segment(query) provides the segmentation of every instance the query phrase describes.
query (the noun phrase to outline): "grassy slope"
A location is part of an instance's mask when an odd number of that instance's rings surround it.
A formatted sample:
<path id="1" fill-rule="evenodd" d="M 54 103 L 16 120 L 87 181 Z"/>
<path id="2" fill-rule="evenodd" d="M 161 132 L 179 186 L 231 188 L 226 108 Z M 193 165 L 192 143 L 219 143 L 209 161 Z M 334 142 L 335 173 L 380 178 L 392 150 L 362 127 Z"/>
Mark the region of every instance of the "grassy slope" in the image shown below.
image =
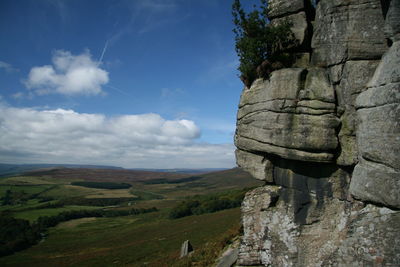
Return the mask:
<path id="1" fill-rule="evenodd" d="M 240 209 L 231 209 L 215 213 L 196 216 L 191 216 L 175 220 L 164 219 L 160 218 L 160 214 L 149 214 L 116 218 L 100 218 L 68 228 L 59 226 L 51 229 L 49 236 L 45 241 L 27 250 L 0 259 L 0 265 L 5 266 L 124 266 L 144 266 L 143 263 L 147 263 L 147 266 L 159 266 L 162 258 L 172 258 L 177 256 L 184 240 L 189 239 L 195 249 L 200 247 L 222 235 L 229 229 L 238 225 Z"/>

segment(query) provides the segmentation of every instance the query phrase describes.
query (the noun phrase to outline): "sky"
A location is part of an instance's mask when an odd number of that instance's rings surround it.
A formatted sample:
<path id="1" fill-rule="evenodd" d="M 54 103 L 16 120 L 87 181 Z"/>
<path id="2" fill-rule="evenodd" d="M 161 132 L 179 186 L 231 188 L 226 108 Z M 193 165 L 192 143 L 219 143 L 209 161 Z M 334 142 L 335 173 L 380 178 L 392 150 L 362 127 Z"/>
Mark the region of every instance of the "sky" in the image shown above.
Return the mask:
<path id="1" fill-rule="evenodd" d="M 0 163 L 37 163 L 110 165 L 128 168 L 229 168 L 235 166 L 233 139 L 238 102 L 243 86 L 238 77 L 237 67 L 239 63 L 234 48 L 234 39 L 230 0 L 0 0 Z"/>

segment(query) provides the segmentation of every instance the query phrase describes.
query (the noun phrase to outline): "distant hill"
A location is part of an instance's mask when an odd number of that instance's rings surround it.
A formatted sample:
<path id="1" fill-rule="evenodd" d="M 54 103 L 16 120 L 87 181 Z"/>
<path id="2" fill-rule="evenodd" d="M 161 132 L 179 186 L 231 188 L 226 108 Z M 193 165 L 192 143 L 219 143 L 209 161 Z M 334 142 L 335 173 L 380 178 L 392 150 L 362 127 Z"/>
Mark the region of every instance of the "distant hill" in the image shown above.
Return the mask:
<path id="1" fill-rule="evenodd" d="M 31 171 L 40 169 L 67 168 L 80 168 L 101 169 L 123 169 L 120 167 L 110 166 L 94 165 L 90 165 L 68 164 L 4 164 L 0 163 L 0 177 L 5 177 L 19 175 L 23 174 L 23 173 Z"/>
<path id="2" fill-rule="evenodd" d="M 202 184 L 206 184 L 210 188 L 231 188 L 229 187 L 236 188 L 239 186 L 245 187 L 254 186 L 262 186 L 263 182 L 255 179 L 248 173 L 239 168 L 231 169 L 213 172 L 200 175 L 198 175 L 202 178 L 192 182 L 193 185 L 197 183 Z"/>
<path id="3" fill-rule="evenodd" d="M 78 179 L 88 181 L 126 182 L 130 182 L 143 181 L 154 179 L 177 179 L 181 178 L 188 177 L 188 174 L 169 172 L 155 172 L 135 170 L 119 169 L 91 168 L 54 168 L 50 169 L 42 169 L 30 171 L 25 173 L 25 175 L 30 176 L 50 176 L 57 179 L 62 179 L 67 180 L 69 179 L 74 180 Z"/>
<path id="4" fill-rule="evenodd" d="M 225 170 L 229 169 L 227 168 L 210 168 L 192 169 L 179 168 L 171 169 L 154 169 L 138 168 L 134 168 L 130 170 L 138 170 L 156 172 L 170 172 L 179 173 L 192 174 L 207 173 Z"/>
<path id="5" fill-rule="evenodd" d="M 178 191 L 195 192 L 199 194 L 209 193 L 217 191 L 245 188 L 264 185 L 262 181 L 254 179 L 250 174 L 238 168 L 208 173 L 197 174 L 177 179 L 170 179 L 166 178 L 152 179 L 140 181 L 147 185 L 160 185 L 160 188 L 165 188 L 162 190 L 173 191 Z M 170 186 L 163 187 L 161 186 L 167 184 Z"/>
<path id="6" fill-rule="evenodd" d="M 24 175 L 29 176 L 50 176 L 53 178 L 63 180 L 79 180 L 99 182 L 138 182 L 150 185 L 165 184 L 176 185 L 172 188 L 181 188 L 182 190 L 201 189 L 221 189 L 238 188 L 245 187 L 260 186 L 262 182 L 251 177 L 251 175 L 239 168 L 235 168 L 226 170 L 204 173 L 196 173 L 163 172 L 121 169 L 89 168 L 64 168 L 53 168 L 41 169 L 25 172 Z"/>

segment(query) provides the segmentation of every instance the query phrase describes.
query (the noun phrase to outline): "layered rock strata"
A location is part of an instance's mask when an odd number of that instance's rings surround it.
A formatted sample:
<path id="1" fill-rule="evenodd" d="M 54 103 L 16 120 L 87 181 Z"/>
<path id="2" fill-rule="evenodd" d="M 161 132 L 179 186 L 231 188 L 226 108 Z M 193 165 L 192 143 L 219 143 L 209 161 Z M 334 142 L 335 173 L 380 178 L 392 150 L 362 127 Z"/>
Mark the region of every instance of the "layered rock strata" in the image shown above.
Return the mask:
<path id="1" fill-rule="evenodd" d="M 313 7 L 308 0 L 269 0 L 269 10 L 273 24 L 289 18 L 293 23 L 292 30 L 300 45 L 294 51 L 302 61 L 295 63 L 293 67 L 274 71 L 267 80 L 257 79 L 250 88 L 243 89 L 239 106 L 235 139 L 237 164 L 256 178 L 265 181 L 266 185 L 248 192 L 242 205 L 242 218 L 244 230 L 236 266 L 400 266 L 400 260 L 400 163 L 400 0 L 383 1 L 377 0 L 321 0 Z"/>

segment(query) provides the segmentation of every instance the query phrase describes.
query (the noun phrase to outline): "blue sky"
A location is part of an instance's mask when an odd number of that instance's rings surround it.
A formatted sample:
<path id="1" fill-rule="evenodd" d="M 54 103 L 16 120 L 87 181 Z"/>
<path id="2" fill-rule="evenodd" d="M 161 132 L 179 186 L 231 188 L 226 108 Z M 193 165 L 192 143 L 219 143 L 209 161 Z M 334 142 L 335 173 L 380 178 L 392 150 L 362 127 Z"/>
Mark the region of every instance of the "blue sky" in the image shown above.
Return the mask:
<path id="1" fill-rule="evenodd" d="M 129 168 L 178 168 L 235 167 L 233 139 L 237 106 L 243 86 L 237 76 L 238 60 L 234 50 L 234 36 L 232 32 L 231 0 L 95 0 L 1 0 L 0 5 L 0 133 L 0 163 L 73 163 L 114 165 Z"/>

